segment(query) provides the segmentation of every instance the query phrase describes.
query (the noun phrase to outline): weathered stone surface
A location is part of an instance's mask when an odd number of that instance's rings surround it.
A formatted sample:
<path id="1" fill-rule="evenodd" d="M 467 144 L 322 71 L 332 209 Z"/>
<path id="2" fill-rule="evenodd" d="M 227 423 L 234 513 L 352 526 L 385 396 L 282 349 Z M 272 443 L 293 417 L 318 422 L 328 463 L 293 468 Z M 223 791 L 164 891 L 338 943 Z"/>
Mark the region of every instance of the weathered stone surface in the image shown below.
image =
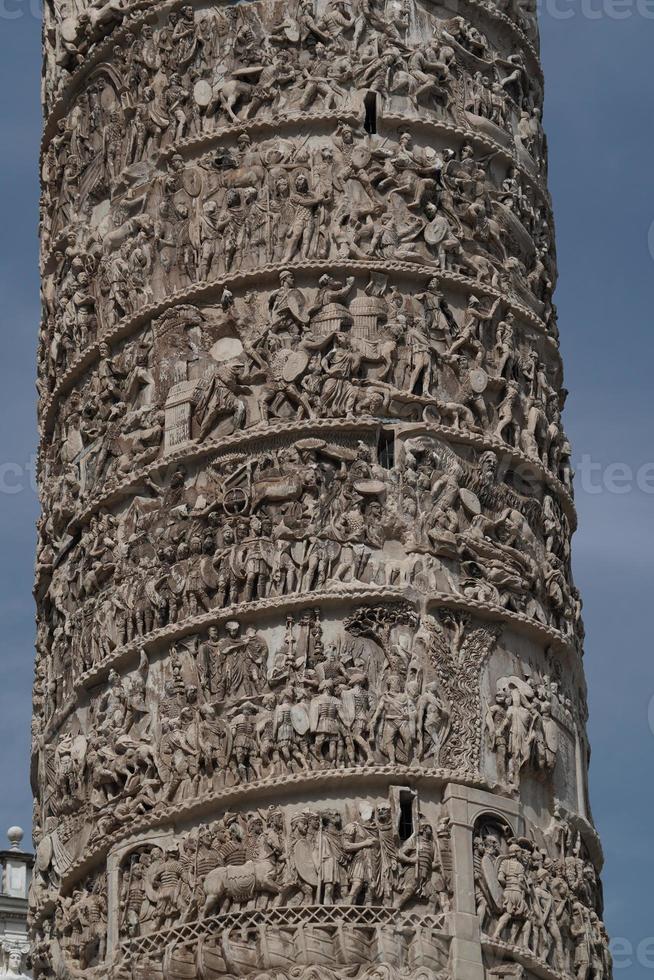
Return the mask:
<path id="1" fill-rule="evenodd" d="M 570 572 L 570 537 L 575 528 L 570 449 L 561 420 L 565 400 L 553 295 L 556 271 L 544 143 L 535 13 L 530 4 L 463 1 L 456 10 L 419 0 L 219 3 L 56 2 L 46 5 L 42 230 L 43 320 L 39 370 L 42 501 L 36 587 L 39 618 L 33 735 L 36 865 L 31 897 L 35 977 L 183 980 L 254 976 L 316 980 L 568 976 L 604 980 L 611 969 L 601 917 L 601 853 L 588 809 L 582 606 Z"/>

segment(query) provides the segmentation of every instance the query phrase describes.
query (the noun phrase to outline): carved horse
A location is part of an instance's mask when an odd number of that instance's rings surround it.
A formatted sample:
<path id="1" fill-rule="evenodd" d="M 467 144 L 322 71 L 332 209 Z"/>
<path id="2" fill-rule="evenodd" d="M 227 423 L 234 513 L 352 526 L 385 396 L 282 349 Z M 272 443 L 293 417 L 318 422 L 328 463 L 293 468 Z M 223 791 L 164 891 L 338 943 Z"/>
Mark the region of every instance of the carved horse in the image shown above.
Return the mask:
<path id="1" fill-rule="evenodd" d="M 109 27 L 121 22 L 124 16 L 125 10 L 124 0 L 108 0 L 104 3 L 93 3 L 79 15 L 79 34 L 85 34 L 88 40 L 93 40 L 97 34 L 101 33 Z"/>
<path id="2" fill-rule="evenodd" d="M 239 118 L 235 109 L 241 102 L 250 98 L 253 93 L 253 86 L 238 79 L 227 80 L 214 85 L 212 101 L 208 108 L 207 115 L 213 115 L 219 107 L 225 112 L 233 123 L 237 123 Z"/>
<path id="3" fill-rule="evenodd" d="M 277 896 L 281 893 L 282 889 L 275 879 L 276 868 L 272 860 L 262 859 L 261 860 L 249 861 L 242 865 L 220 867 L 210 872 L 204 882 L 205 902 L 202 915 L 207 917 L 219 909 L 221 913 L 229 911 L 232 902 L 246 902 L 262 892 Z"/>

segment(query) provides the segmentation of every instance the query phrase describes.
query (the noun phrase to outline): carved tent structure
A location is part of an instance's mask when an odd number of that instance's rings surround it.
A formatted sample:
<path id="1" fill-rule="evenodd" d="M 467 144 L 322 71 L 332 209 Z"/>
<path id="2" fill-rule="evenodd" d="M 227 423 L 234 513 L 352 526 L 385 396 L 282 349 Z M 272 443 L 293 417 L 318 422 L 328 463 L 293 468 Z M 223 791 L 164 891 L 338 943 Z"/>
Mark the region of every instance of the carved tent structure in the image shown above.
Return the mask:
<path id="1" fill-rule="evenodd" d="M 257 976 L 306 980 L 517 977 L 605 979 L 611 970 L 601 912 L 600 849 L 588 807 L 582 608 L 569 571 L 575 516 L 553 289 L 556 273 L 541 110 L 542 85 L 535 14 L 530 2 L 460 0 L 455 9 L 430 0 L 256 0 L 246 3 L 47 0 L 45 14 L 42 247 L 43 323 L 39 357 L 42 501 L 36 586 L 38 626 L 33 743 L 36 861 L 31 897 L 34 977 L 187 980 Z"/>

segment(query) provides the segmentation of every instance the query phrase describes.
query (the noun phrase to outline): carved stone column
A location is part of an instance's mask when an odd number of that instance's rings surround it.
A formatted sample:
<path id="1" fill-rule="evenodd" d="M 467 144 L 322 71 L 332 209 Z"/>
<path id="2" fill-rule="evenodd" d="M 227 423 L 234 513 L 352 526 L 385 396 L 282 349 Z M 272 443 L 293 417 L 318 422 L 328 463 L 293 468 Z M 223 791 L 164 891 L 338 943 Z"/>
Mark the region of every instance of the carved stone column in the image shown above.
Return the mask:
<path id="1" fill-rule="evenodd" d="M 540 110 L 543 90 L 532 6 L 463 0 L 452 9 L 426 0 L 255 0 L 249 3 L 54 0 L 46 5 L 42 230 L 43 320 L 39 362 L 42 502 L 36 588 L 39 618 L 33 744 L 37 860 L 32 895 L 35 976 L 174 980 L 258 976 L 310 980 L 582 976 L 604 980 L 609 968 L 598 878 L 602 855 L 588 813 L 581 605 L 570 576 L 570 538 L 575 526 L 569 447 L 560 421 L 565 396 L 552 295 L 556 274 Z"/>

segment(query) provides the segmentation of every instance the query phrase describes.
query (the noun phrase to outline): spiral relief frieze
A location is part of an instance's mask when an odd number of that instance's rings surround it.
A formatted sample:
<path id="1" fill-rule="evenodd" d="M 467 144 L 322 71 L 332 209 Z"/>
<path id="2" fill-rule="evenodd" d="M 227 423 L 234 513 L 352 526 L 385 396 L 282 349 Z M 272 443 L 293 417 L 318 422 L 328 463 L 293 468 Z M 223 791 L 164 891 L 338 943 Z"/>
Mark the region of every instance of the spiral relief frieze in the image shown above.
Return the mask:
<path id="1" fill-rule="evenodd" d="M 456 10 L 419 0 L 156 4 L 54 0 L 45 10 L 42 178 L 42 329 L 39 353 L 41 515 L 36 580 L 38 627 L 32 751 L 37 859 L 31 900 L 35 977 L 188 980 L 247 977 L 305 980 L 482 980 L 483 976 L 575 977 L 587 958 L 590 980 L 607 977 L 608 954 L 601 916 L 601 853 L 589 810 L 582 603 L 571 575 L 571 537 L 576 525 L 570 449 L 561 418 L 566 400 L 553 295 L 556 273 L 534 12 L 529 5 L 463 2 Z"/>

